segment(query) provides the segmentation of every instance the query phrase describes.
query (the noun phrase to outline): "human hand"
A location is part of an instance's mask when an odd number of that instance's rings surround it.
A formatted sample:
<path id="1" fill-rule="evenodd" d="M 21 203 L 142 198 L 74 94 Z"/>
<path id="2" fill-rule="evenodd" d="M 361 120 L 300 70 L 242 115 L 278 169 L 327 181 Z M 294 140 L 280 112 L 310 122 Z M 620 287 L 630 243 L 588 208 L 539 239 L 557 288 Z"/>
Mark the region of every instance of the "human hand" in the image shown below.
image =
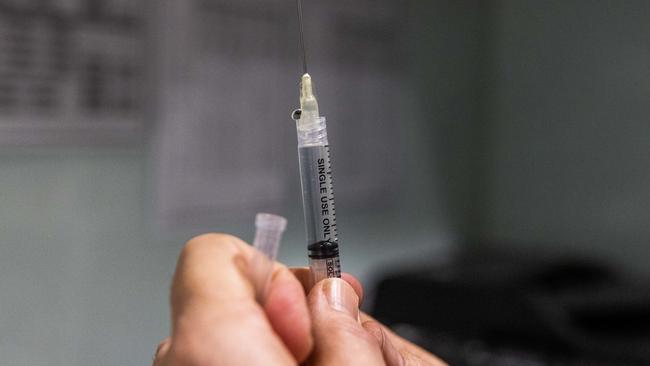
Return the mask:
<path id="1" fill-rule="evenodd" d="M 257 284 L 250 280 L 249 264 L 258 253 L 251 247 L 235 237 L 219 234 L 207 234 L 189 240 L 179 258 L 171 290 L 172 325 L 171 336 L 160 344 L 154 360 L 154 366 L 217 365 L 295 365 L 304 362 L 310 365 L 381 365 L 396 366 L 419 365 L 445 365 L 435 357 L 396 335 L 358 310 L 362 289 L 358 281 L 347 273 L 342 279 L 327 279 L 310 288 L 308 268 L 291 269 L 274 262 L 265 300 L 261 306 L 255 299 Z"/>

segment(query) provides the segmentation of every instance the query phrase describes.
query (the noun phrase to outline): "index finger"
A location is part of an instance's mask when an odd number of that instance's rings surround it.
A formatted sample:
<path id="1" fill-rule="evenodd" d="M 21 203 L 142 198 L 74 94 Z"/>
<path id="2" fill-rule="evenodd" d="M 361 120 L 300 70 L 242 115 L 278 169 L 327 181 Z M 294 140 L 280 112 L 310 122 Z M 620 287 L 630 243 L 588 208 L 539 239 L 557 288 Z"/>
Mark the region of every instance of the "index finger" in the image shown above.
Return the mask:
<path id="1" fill-rule="evenodd" d="M 298 281 L 281 265 L 274 265 L 269 294 L 282 292 L 296 304 L 285 313 L 268 312 L 255 301 L 255 288 L 249 277 L 249 266 L 257 252 L 241 240 L 232 236 L 220 234 L 206 234 L 190 240 L 183 249 L 178 261 L 171 292 L 172 320 L 172 344 L 169 353 L 205 363 L 216 359 L 227 364 L 254 364 L 261 363 L 273 365 L 294 364 L 308 353 L 311 339 L 309 332 L 310 323 L 305 299 Z M 289 329 L 282 324 L 290 319 L 294 324 L 288 340 L 283 339 L 282 329 Z M 265 306 L 274 307 L 274 301 L 286 301 L 284 297 L 270 296 Z M 257 352 L 249 352 L 252 342 Z"/>

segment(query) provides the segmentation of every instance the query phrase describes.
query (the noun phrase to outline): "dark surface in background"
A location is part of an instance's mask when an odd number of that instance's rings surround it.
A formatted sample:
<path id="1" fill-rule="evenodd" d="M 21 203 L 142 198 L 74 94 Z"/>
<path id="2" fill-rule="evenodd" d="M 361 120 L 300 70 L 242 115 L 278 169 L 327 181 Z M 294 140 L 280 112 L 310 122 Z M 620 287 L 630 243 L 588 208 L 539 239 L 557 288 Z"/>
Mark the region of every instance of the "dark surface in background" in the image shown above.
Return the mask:
<path id="1" fill-rule="evenodd" d="M 574 259 L 558 260 L 535 259 L 530 257 L 488 252 L 461 257 L 454 263 L 434 268 L 424 268 L 387 276 L 379 283 L 373 315 L 403 335 L 433 352 L 454 365 L 633 365 L 650 364 L 650 283 L 640 283 L 598 263 Z"/>

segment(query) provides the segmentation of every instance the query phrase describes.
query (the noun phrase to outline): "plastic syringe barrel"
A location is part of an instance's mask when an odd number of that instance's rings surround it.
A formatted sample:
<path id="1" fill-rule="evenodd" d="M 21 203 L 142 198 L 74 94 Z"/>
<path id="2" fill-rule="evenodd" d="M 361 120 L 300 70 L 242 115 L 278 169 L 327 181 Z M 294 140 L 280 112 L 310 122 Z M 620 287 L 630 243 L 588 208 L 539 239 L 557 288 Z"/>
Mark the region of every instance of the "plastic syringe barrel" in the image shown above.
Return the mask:
<path id="1" fill-rule="evenodd" d="M 303 116 L 297 123 L 298 149 L 304 213 L 307 235 L 309 257 L 313 284 L 328 277 L 340 277 L 340 268 L 339 249 L 336 222 L 331 160 L 327 137 L 326 122 L 324 117 Z"/>

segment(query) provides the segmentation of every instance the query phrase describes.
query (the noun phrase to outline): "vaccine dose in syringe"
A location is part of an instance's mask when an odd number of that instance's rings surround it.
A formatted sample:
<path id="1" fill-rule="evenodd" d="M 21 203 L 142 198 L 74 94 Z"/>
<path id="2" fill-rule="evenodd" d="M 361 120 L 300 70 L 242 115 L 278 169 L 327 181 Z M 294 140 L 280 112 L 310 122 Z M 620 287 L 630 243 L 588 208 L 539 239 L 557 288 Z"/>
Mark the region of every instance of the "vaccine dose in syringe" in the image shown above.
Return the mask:
<path id="1" fill-rule="evenodd" d="M 311 77 L 307 73 L 302 76 L 300 99 L 301 105 L 301 115 L 296 121 L 298 142 L 299 160 L 303 205 L 307 236 L 308 252 L 313 283 L 325 278 L 341 276 L 335 207 L 331 159 L 328 142 L 325 117 L 319 116 L 317 101 L 313 94 Z"/>
<path id="2" fill-rule="evenodd" d="M 299 147 L 300 170 L 307 172 L 302 175 L 302 189 L 305 219 L 307 232 L 308 250 L 310 265 L 313 269 L 315 280 L 330 277 L 340 277 L 340 270 L 334 196 L 330 155 L 328 145 Z"/>

